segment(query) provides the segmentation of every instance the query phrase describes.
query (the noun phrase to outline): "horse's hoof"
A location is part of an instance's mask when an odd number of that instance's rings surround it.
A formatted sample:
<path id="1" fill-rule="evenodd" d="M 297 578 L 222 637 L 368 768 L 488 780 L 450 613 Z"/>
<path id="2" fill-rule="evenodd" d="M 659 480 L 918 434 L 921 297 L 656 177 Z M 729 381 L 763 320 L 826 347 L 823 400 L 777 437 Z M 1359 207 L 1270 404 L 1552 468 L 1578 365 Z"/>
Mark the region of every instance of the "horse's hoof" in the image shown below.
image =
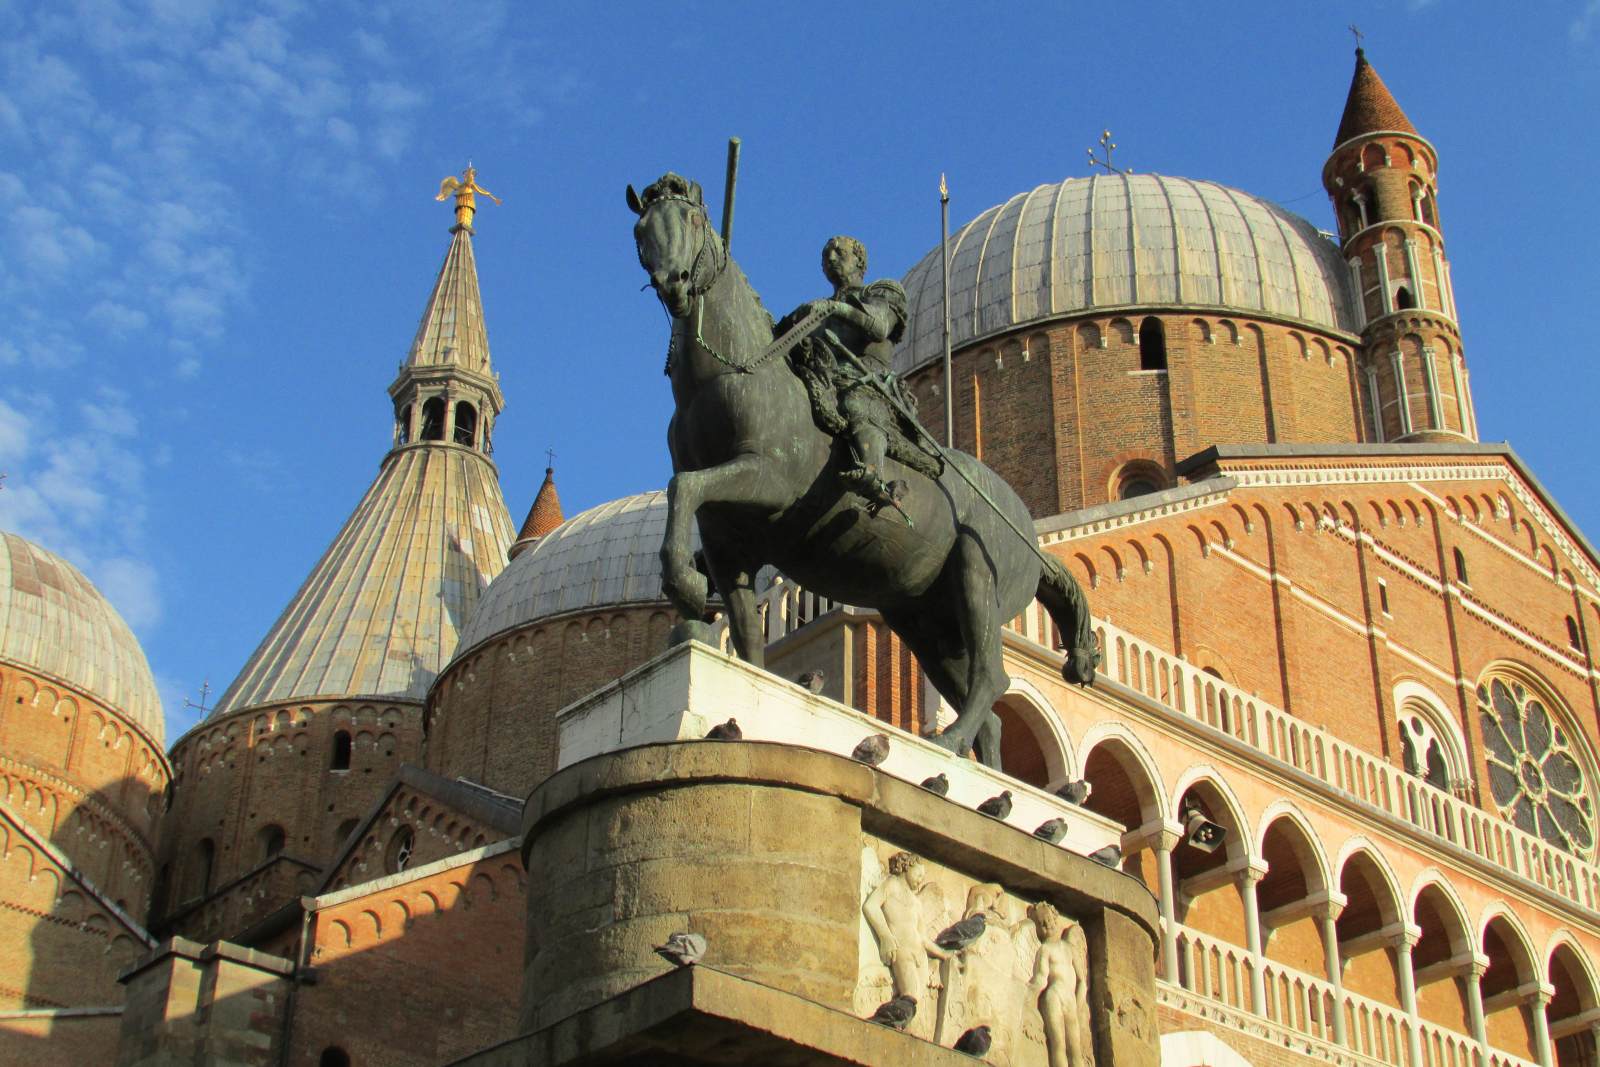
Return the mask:
<path id="1" fill-rule="evenodd" d="M 970 742 L 965 742 L 950 730 L 947 730 L 928 738 L 935 744 L 959 756 L 965 756 L 970 749 Z"/>
<path id="2" fill-rule="evenodd" d="M 669 632 L 667 643 L 669 647 L 696 641 L 715 647 L 717 643 L 710 624 L 696 620 L 683 620 L 676 624 Z"/>
<path id="3" fill-rule="evenodd" d="M 685 616 L 696 618 L 704 615 L 709 596 L 710 588 L 707 578 L 697 571 L 687 569 L 671 580 L 663 578 L 663 594 L 675 604 Z"/>

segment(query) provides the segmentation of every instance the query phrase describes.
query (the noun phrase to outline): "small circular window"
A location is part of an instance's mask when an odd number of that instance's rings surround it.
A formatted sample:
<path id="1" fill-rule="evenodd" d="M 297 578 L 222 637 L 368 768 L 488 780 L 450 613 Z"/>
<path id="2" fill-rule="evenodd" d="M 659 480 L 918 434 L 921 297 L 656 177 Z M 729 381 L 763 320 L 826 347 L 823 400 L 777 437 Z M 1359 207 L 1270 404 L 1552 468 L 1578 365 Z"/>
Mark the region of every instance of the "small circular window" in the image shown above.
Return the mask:
<path id="1" fill-rule="evenodd" d="M 1594 846 L 1594 809 L 1589 778 L 1576 746 L 1578 741 L 1557 721 L 1542 698 L 1514 680 L 1494 678 L 1478 687 L 1478 704 L 1485 743 L 1490 791 L 1501 815 L 1525 831 L 1569 852 L 1586 855 Z"/>
<path id="2" fill-rule="evenodd" d="M 389 873 L 399 873 L 407 868 L 412 857 L 414 842 L 414 832 L 409 825 L 399 827 L 391 838 L 386 851 L 385 866 Z"/>

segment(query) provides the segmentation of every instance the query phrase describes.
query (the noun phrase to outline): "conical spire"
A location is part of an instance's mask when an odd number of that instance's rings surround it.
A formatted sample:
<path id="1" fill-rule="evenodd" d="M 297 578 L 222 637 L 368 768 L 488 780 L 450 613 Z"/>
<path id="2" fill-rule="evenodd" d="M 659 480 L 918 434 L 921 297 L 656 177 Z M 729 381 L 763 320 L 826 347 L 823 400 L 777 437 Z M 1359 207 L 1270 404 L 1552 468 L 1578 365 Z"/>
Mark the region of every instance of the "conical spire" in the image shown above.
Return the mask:
<path id="1" fill-rule="evenodd" d="M 1378 131 L 1393 131 L 1416 134 L 1415 129 L 1389 91 L 1373 66 L 1367 61 L 1363 49 L 1357 47 L 1355 69 L 1345 107 L 1335 140 L 1335 147 L 1355 137 Z"/>
<path id="2" fill-rule="evenodd" d="M 389 391 L 396 407 L 396 440 L 358 506 L 213 711 L 213 716 L 277 700 L 374 696 L 421 701 L 434 676 L 453 654 L 461 629 L 490 580 L 504 568 L 514 532 L 493 463 L 488 459 L 493 422 L 504 404 L 492 372 L 469 228 L 458 223 L 406 362 Z"/>
<path id="3" fill-rule="evenodd" d="M 452 242 L 430 296 L 406 361 L 406 366 L 413 368 L 453 366 L 484 375 L 491 375 L 490 355 L 470 231 L 467 227 L 456 226 L 453 230 Z"/>
<path id="4" fill-rule="evenodd" d="M 515 542 L 509 550 L 509 558 L 513 559 L 537 540 L 565 522 L 553 477 L 553 468 L 547 467 L 543 481 Z"/>

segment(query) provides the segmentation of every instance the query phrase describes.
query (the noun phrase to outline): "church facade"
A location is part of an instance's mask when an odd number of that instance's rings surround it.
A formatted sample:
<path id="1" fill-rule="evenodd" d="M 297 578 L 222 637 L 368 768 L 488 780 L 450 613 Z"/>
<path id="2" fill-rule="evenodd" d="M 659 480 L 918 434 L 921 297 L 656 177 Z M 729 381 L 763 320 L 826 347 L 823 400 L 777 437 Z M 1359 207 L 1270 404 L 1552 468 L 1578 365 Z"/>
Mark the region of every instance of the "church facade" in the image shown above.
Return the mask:
<path id="1" fill-rule="evenodd" d="M 1600 1033 L 1600 556 L 1509 446 L 1480 443 L 1436 188 L 1441 162 L 1361 52 L 1322 176 L 1340 232 L 1330 236 L 1274 204 L 1205 180 L 1111 173 L 1038 186 L 984 212 L 951 238 L 952 382 L 940 368 L 940 250 L 904 276 L 913 319 L 894 361 L 926 413 L 954 389 L 954 443 L 1003 474 L 1031 508 L 1040 545 L 1064 561 L 1088 593 L 1103 664 L 1092 688 L 1061 681 L 1062 639 L 1037 603 L 1007 628 L 1001 766 L 1022 795 L 1087 782 L 1086 816 L 1119 836 L 1118 868 L 1160 915 L 1153 1012 L 1164 1066 L 1303 1063 L 1595 1067 Z M 10 979 L 0 984 L 0 1058 L 36 1063 L 444 1064 L 519 1035 L 530 877 L 520 855 L 523 799 L 559 768 L 558 711 L 663 653 L 675 618 L 659 592 L 664 493 L 629 496 L 565 518 L 549 471 L 521 528 L 512 525 L 492 459 L 492 428 L 503 407 L 478 290 L 470 209 L 458 223 L 411 349 L 389 391 L 396 428 L 376 479 L 215 709 L 168 749 L 144 656 L 118 615 L 69 564 L 10 534 L 0 589 L 0 829 L 6 833 L 0 879 Z M 904 732 L 925 736 L 950 718 L 906 651 L 872 611 L 834 604 L 776 576 L 761 589 L 770 670 Z M 597 923 L 622 905 L 595 899 Z"/>

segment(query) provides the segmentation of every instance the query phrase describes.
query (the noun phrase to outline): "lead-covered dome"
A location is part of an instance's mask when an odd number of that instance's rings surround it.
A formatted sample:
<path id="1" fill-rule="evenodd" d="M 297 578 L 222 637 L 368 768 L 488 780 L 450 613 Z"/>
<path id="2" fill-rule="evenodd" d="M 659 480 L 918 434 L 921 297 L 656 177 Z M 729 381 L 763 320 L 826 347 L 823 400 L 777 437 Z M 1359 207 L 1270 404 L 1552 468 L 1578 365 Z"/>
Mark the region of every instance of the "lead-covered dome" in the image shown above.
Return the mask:
<path id="1" fill-rule="evenodd" d="M 1337 332 L 1354 333 L 1345 269 L 1336 246 L 1307 221 L 1274 204 L 1212 182 L 1143 174 L 1082 177 L 1036 187 L 982 213 L 951 238 L 950 288 L 953 347 L 1032 323 L 1079 312 L 1126 307 L 1193 307 L 1271 316 Z M 895 351 L 895 369 L 903 374 L 942 355 L 942 273 L 939 250 L 934 248 L 904 277 L 913 326 Z"/>
<path id="2" fill-rule="evenodd" d="M 14 533 L 0 533 L 0 659 L 54 678 L 98 700 L 142 729 L 157 746 L 164 744 L 164 719 L 158 693 L 146 658 L 134 634 L 117 611 L 75 566 Z"/>
<path id="3" fill-rule="evenodd" d="M 514 560 L 491 582 L 463 630 L 457 646 L 457 658 L 490 638 L 547 617 L 579 611 L 632 604 L 663 603 L 659 552 L 666 524 L 667 504 L 665 492 L 659 490 L 610 501 L 576 515 L 542 537 Z"/>

